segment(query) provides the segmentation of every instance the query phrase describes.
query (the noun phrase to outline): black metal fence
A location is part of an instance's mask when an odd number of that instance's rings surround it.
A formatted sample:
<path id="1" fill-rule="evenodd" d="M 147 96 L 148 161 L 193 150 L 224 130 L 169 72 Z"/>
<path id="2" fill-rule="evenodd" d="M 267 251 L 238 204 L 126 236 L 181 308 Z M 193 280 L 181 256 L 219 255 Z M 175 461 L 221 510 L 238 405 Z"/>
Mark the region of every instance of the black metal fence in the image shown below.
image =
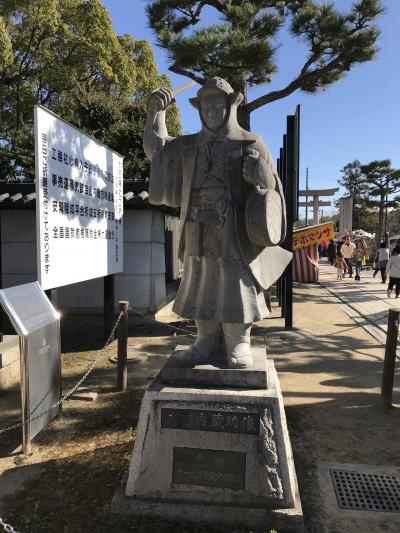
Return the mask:
<path id="1" fill-rule="evenodd" d="M 298 220 L 299 199 L 298 201 L 299 181 L 300 134 L 300 105 L 297 105 L 296 110 L 294 115 L 287 115 L 287 121 L 286 132 L 283 136 L 283 142 L 277 162 L 278 173 L 281 179 L 285 196 L 287 224 L 287 231 L 285 240 L 283 245 L 285 249 L 291 252 L 293 251 L 293 223 Z M 285 271 L 277 283 L 277 295 L 282 314 L 285 319 L 285 328 L 290 330 L 293 326 L 293 262 L 290 262 Z"/>

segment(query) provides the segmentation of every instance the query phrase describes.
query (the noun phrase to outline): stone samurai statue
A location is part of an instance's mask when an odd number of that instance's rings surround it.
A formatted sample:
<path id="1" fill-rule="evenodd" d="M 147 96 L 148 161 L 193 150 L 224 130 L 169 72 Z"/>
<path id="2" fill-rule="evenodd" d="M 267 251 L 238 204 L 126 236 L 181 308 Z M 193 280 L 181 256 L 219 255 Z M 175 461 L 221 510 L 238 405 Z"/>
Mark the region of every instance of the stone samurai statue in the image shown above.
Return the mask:
<path id="1" fill-rule="evenodd" d="M 237 122 L 237 109 L 243 99 L 242 94 L 235 92 L 227 81 L 215 76 L 204 83 L 191 103 L 199 112 L 202 125 L 200 133 L 171 138 L 168 134 L 165 122 L 165 111 L 173 100 L 173 93 L 167 88 L 156 90 L 150 97 L 144 137 L 144 150 L 151 163 L 151 170 L 149 194 L 151 203 L 180 207 L 180 233 L 179 256 L 183 264 L 183 275 L 173 308 L 178 315 L 196 321 L 197 339 L 188 349 L 178 353 L 180 359 L 192 365 L 209 363 L 221 354 L 223 333 L 229 368 L 250 368 L 253 364 L 250 342 L 251 323 L 264 319 L 268 314 L 263 291 L 269 288 L 281 274 L 291 258 L 291 254 L 278 246 L 285 236 L 286 227 L 284 201 L 280 180 L 275 169 L 269 149 L 258 135 L 242 129 Z"/>

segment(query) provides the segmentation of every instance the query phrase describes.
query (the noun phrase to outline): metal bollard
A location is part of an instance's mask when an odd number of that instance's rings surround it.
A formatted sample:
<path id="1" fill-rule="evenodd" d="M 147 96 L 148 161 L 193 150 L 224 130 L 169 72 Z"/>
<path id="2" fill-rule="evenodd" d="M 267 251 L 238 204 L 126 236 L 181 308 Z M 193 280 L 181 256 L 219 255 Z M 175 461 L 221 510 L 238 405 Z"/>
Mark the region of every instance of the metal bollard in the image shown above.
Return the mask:
<path id="1" fill-rule="evenodd" d="M 384 406 L 388 408 L 392 407 L 392 399 L 394 379 L 396 354 L 399 331 L 399 327 L 400 309 L 389 309 L 387 335 L 385 353 L 383 372 L 381 393 Z"/>
<path id="2" fill-rule="evenodd" d="M 118 325 L 118 349 L 117 372 L 117 389 L 120 391 L 125 391 L 127 388 L 127 355 L 128 333 L 128 315 L 129 301 L 119 301 L 119 311 L 124 313 Z"/>

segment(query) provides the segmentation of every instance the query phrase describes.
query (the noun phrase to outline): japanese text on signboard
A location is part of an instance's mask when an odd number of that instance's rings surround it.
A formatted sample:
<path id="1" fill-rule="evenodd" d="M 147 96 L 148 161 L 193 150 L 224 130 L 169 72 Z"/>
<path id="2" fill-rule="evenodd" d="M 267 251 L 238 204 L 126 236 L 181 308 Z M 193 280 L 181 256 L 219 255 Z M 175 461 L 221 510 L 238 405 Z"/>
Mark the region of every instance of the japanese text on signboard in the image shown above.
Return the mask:
<path id="1" fill-rule="evenodd" d="M 122 251 L 123 177 L 122 156 L 81 132 L 55 115 L 37 105 L 35 111 L 36 183 L 37 200 L 38 270 L 40 282 L 44 290 L 122 271 Z"/>

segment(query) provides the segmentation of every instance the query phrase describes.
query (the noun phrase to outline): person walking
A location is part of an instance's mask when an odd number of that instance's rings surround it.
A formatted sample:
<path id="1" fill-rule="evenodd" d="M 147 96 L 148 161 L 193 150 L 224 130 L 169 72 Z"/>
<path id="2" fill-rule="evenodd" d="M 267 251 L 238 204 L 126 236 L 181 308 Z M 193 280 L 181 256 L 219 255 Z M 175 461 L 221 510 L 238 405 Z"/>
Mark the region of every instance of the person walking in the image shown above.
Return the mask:
<path id="1" fill-rule="evenodd" d="M 386 276 L 389 276 L 389 281 L 387 291 L 387 297 L 390 298 L 395 285 L 395 290 L 396 298 L 398 298 L 400 293 L 400 246 L 396 245 L 393 251 L 393 255 L 389 259 L 386 266 Z"/>
<path id="2" fill-rule="evenodd" d="M 342 244 L 343 245 L 345 241 L 345 239 L 343 237 L 337 242 L 336 249 L 336 256 L 339 256 Z"/>
<path id="3" fill-rule="evenodd" d="M 361 239 L 360 239 L 356 242 L 355 255 L 356 266 L 355 271 L 355 279 L 356 281 L 360 281 L 360 276 L 362 269 L 363 260 L 366 254 L 367 247 L 365 241 Z"/>
<path id="4" fill-rule="evenodd" d="M 342 280 L 343 278 L 344 272 L 346 268 L 346 264 L 345 261 L 340 252 L 339 253 L 335 261 L 334 265 L 337 270 L 337 280 Z"/>
<path id="5" fill-rule="evenodd" d="M 340 249 L 340 253 L 341 253 L 346 263 L 350 279 L 352 276 L 353 278 L 353 259 L 355 248 L 355 244 L 351 241 L 350 237 L 346 237 L 345 240 Z"/>
<path id="6" fill-rule="evenodd" d="M 380 269 L 379 267 L 378 260 L 378 253 L 377 253 L 374 259 L 373 264 L 373 270 L 374 270 L 373 274 L 373 278 L 375 278 Z"/>
<path id="7" fill-rule="evenodd" d="M 331 239 L 328 244 L 326 252 L 331 266 L 333 266 L 336 258 L 336 247 L 333 240 Z"/>
<path id="8" fill-rule="evenodd" d="M 378 250 L 377 255 L 377 265 L 381 273 L 381 275 L 382 283 L 386 283 L 386 269 L 390 255 L 390 253 L 389 249 L 384 241 L 382 241 Z M 375 271 L 373 275 L 374 277 L 375 275 Z"/>

